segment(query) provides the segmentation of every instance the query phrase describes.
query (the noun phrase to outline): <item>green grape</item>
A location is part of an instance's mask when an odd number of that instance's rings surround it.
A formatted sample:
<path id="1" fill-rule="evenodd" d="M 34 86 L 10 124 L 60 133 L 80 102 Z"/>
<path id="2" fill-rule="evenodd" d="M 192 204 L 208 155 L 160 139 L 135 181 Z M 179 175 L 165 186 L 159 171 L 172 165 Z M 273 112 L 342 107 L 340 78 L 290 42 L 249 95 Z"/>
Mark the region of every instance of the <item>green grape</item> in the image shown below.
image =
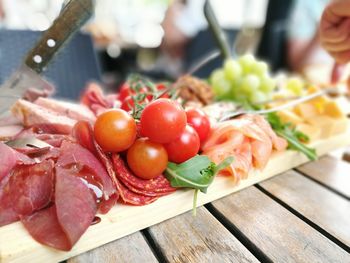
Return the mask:
<path id="1" fill-rule="evenodd" d="M 237 60 L 242 68 L 243 73 L 246 74 L 250 73 L 252 68 L 251 68 L 254 63 L 255 63 L 255 59 L 253 55 L 249 54 L 247 54 L 242 56 Z"/>
<path id="2" fill-rule="evenodd" d="M 220 97 L 218 98 L 223 98 L 230 94 L 231 86 L 230 82 L 225 79 L 225 75 L 223 70 L 221 69 L 217 69 L 219 70 L 216 70 L 211 74 L 210 81 L 211 84 L 214 92 L 216 96 Z"/>
<path id="3" fill-rule="evenodd" d="M 261 81 L 260 90 L 266 94 L 272 93 L 276 87 L 276 80 L 270 77 L 266 76 L 264 77 L 263 77 L 259 80 Z"/>
<path id="4" fill-rule="evenodd" d="M 247 95 L 252 93 L 259 89 L 260 84 L 260 80 L 257 76 L 252 74 L 247 74 L 249 75 L 244 76 L 242 80 L 241 87 L 241 88 Z"/>
<path id="5" fill-rule="evenodd" d="M 252 93 L 249 98 L 252 103 L 257 103 L 262 102 L 267 100 L 269 98 L 262 92 L 260 91 L 256 91 Z"/>
<path id="6" fill-rule="evenodd" d="M 286 85 L 286 89 L 290 91 L 294 94 L 298 96 L 301 96 L 303 93 L 304 84 L 302 80 L 300 78 L 296 77 L 292 77 L 292 78 L 287 79 Z"/>
<path id="7" fill-rule="evenodd" d="M 240 77 L 242 73 L 242 69 L 239 63 L 236 61 L 232 59 L 228 59 L 230 60 L 226 60 L 226 61 L 224 64 L 224 71 L 226 79 L 232 81 Z"/>
<path id="8" fill-rule="evenodd" d="M 268 69 L 269 71 L 268 64 L 266 62 L 260 61 L 256 61 L 258 62 L 253 63 L 252 68 L 252 73 L 253 73 L 259 76 L 259 77 L 263 77 L 268 75 Z"/>

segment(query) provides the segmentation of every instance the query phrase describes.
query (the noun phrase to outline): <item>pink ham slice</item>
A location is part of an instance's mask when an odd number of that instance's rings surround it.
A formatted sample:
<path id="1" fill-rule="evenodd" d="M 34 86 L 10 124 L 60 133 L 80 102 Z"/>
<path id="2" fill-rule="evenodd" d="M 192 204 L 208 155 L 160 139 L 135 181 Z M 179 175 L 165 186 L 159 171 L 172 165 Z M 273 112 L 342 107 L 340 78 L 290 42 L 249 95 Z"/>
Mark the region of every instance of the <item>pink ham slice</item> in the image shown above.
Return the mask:
<path id="1" fill-rule="evenodd" d="M 11 139 L 23 130 L 23 126 L 19 125 L 9 125 L 5 126 L 0 126 L 0 141 L 10 140 Z"/>
<path id="2" fill-rule="evenodd" d="M 78 120 L 95 121 L 96 118 L 93 112 L 90 110 L 84 105 L 64 101 L 60 101 L 52 99 L 40 97 L 34 102 L 37 105 L 41 106 L 63 116 L 66 116 L 73 119 Z"/>
<path id="3" fill-rule="evenodd" d="M 55 204 L 47 209 L 34 213 L 33 215 L 22 218 L 22 223 L 35 240 L 45 245 L 62 250 L 69 251 L 83 234 L 92 222 L 97 210 L 96 200 L 84 181 L 79 176 L 79 174 L 74 174 L 72 169 L 66 169 L 59 167 L 56 170 Z"/>
<path id="4" fill-rule="evenodd" d="M 64 141 L 61 146 L 61 155 L 56 163 L 57 167 L 65 167 L 69 166 L 74 165 L 78 168 L 78 170 L 83 168 L 84 166 L 88 168 L 95 176 L 95 180 L 99 181 L 102 186 L 102 190 L 104 195 L 104 199 L 108 200 L 110 196 L 114 194 L 116 190 L 111 179 L 106 171 L 105 167 L 102 164 L 91 152 L 80 145 L 76 143 L 73 143 L 68 141 Z"/>
<path id="5" fill-rule="evenodd" d="M 53 133 L 69 134 L 77 121 L 66 116 L 63 116 L 55 112 L 25 100 L 20 99 L 12 106 L 11 111 L 14 116 L 19 119 L 24 126 L 27 127 L 39 125 L 49 125 L 51 129 L 54 129 Z"/>
<path id="6" fill-rule="evenodd" d="M 21 165 L 17 166 L 12 170 L 11 174 L 4 179 L 3 180 L 0 185 L 0 226 L 10 223 L 17 220 L 19 216 L 28 215 L 32 214 L 33 212 L 43 208 L 49 204 L 53 193 L 53 171 L 54 165 L 53 161 L 42 161 L 44 162 L 32 165 Z"/>

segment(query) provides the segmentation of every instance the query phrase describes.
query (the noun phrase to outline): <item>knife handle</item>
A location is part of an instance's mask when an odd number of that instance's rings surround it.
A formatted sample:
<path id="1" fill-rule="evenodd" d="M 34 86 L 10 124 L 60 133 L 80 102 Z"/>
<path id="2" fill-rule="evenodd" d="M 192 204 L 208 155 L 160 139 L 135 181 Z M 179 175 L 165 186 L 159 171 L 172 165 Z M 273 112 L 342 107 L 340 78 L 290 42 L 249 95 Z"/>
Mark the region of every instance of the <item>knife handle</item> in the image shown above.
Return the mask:
<path id="1" fill-rule="evenodd" d="M 38 73 L 41 73 L 54 56 L 77 30 L 90 18 L 94 10 L 95 0 L 70 0 L 63 9 L 59 15 L 55 20 L 49 29 L 45 31 L 33 49 L 29 51 L 24 61 L 26 65 Z"/>

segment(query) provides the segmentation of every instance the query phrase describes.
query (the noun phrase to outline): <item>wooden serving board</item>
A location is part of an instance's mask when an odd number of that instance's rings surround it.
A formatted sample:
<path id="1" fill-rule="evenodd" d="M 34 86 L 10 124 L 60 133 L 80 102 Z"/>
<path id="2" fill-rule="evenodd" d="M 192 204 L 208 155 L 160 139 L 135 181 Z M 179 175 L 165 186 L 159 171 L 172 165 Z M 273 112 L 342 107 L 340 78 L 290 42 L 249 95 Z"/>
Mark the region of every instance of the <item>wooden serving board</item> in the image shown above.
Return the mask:
<path id="1" fill-rule="evenodd" d="M 135 232 L 156 224 L 192 209 L 193 194 L 193 190 L 179 190 L 172 194 L 161 198 L 155 202 L 149 205 L 139 207 L 123 205 L 117 205 L 106 215 L 100 215 L 101 222 L 88 228 L 86 232 L 70 252 L 63 252 L 52 249 L 37 243 L 26 231 L 20 222 L 14 223 L 6 226 L 0 227 L 0 262 L 56 262 L 64 260 Z M 239 185 L 235 186 L 231 177 L 217 177 L 209 188 L 207 194 L 198 193 L 198 206 L 208 203 L 267 179 L 280 173 L 298 166 L 308 161 L 305 156 L 294 151 L 287 151 L 282 153 L 277 153 L 272 156 L 266 168 L 262 171 L 253 171 L 246 180 L 242 180 Z M 320 140 L 312 144 L 317 150 L 318 155 L 322 155 L 336 149 L 350 144 L 350 130 L 344 133 L 325 140 Z"/>

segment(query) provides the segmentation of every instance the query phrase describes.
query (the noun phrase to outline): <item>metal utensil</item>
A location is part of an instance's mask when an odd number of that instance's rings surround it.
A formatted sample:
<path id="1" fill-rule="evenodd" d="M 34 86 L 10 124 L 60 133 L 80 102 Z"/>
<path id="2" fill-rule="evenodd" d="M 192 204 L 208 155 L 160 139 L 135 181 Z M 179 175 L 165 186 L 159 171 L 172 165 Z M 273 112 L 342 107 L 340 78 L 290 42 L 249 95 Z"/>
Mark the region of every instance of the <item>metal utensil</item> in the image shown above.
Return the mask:
<path id="1" fill-rule="evenodd" d="M 94 0 L 70 0 L 62 10 L 58 17 L 47 31 L 45 31 L 40 39 L 33 48 L 29 51 L 22 64 L 17 70 L 0 88 L 0 115 L 5 113 L 15 101 L 23 96 L 28 88 L 34 88 L 40 90 L 49 90 L 54 87 L 46 81 L 39 75 L 45 68 L 59 50 L 61 50 L 64 45 L 70 38 L 87 20 L 92 15 L 95 2 Z"/>
<path id="2" fill-rule="evenodd" d="M 230 112 L 224 115 L 219 121 L 223 121 L 237 117 L 244 114 L 266 114 L 283 110 L 295 106 L 299 104 L 313 99 L 320 96 L 327 94 L 340 94 L 341 92 L 339 89 L 335 88 L 326 88 L 314 93 L 307 96 L 301 97 L 279 106 L 274 107 L 269 109 L 257 110 L 241 110 L 233 112 Z"/>
<path id="3" fill-rule="evenodd" d="M 22 138 L 11 140 L 4 143 L 8 145 L 9 146 L 15 148 L 19 148 L 30 147 L 39 148 L 52 147 L 51 145 L 45 142 L 34 137 L 29 137 L 27 138 Z"/>

